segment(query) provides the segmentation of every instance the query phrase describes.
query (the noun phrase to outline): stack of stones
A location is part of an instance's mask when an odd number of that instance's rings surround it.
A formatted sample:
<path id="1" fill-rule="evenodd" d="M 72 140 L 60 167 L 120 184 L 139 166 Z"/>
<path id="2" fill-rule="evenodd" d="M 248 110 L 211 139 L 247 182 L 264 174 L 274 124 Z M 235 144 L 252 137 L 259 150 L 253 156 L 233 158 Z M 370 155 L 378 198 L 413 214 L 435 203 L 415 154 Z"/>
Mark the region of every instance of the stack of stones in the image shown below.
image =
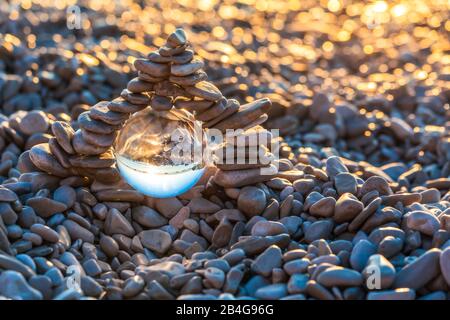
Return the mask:
<path id="1" fill-rule="evenodd" d="M 55 121 L 51 127 L 54 136 L 49 141 L 35 146 L 21 156 L 20 165 L 21 172 L 33 172 L 37 169 L 59 177 L 67 177 L 75 175 L 87 177 L 105 183 L 117 182 L 121 179 L 116 168 L 112 148 L 117 133 L 132 114 L 150 106 L 157 111 L 169 111 L 173 107 L 192 112 L 197 120 L 201 121 L 205 129 L 215 128 L 225 133 L 227 129 L 243 129 L 246 137 L 257 134 L 270 136 L 268 132 L 260 126 L 267 118 L 267 112 L 271 105 L 270 99 L 263 98 L 241 106 L 237 100 L 225 98 L 217 87 L 206 80 L 207 76 L 203 69 L 205 63 L 194 57 L 185 33 L 182 29 L 178 29 L 168 37 L 165 45 L 148 55 L 148 59 L 136 59 L 134 65 L 138 72 L 138 77 L 131 80 L 118 98 L 111 101 L 102 101 L 79 115 L 77 123 L 72 126 L 65 122 Z M 271 179 L 274 175 L 260 175 L 259 169 L 264 166 L 272 166 L 267 160 L 272 158 L 269 148 L 265 145 L 258 146 L 257 150 L 265 150 L 257 155 L 256 161 L 247 161 L 243 164 L 221 164 L 213 182 L 224 187 L 239 187 Z M 231 144 L 237 137 L 233 136 L 224 144 L 224 148 L 234 148 L 234 154 L 240 154 L 236 144 Z M 256 156 L 246 152 L 247 159 Z"/>

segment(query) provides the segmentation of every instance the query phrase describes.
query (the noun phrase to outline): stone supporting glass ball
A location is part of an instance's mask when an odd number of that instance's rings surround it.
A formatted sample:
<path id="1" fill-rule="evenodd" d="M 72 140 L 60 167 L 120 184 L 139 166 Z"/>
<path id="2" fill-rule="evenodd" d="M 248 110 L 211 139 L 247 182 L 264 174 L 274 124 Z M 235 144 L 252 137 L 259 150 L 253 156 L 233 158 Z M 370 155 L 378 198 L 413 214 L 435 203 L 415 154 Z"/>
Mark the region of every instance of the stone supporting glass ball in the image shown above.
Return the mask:
<path id="1" fill-rule="evenodd" d="M 201 127 L 201 123 L 195 120 L 188 111 L 173 109 L 169 111 L 155 111 L 150 106 L 143 110 L 132 115 L 120 131 L 114 144 L 114 151 L 120 173 L 127 183 L 140 192 L 146 195 L 157 198 L 165 198 L 179 195 L 187 191 L 195 185 L 204 173 L 205 167 L 202 155 L 202 149 L 205 141 Z"/>

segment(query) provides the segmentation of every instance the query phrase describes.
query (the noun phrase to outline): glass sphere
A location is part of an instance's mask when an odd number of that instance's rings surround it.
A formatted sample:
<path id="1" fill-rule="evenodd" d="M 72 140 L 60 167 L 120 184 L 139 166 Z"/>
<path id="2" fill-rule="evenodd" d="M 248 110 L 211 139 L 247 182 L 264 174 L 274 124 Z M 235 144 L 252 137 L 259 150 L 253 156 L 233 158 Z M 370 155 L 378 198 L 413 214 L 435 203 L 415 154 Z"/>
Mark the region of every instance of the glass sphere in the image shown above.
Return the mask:
<path id="1" fill-rule="evenodd" d="M 187 191 L 195 185 L 204 173 L 205 167 L 202 157 L 202 149 L 204 140 L 200 122 L 194 120 L 193 115 L 186 111 L 174 109 L 167 111 L 156 111 L 147 106 L 147 108 L 131 116 L 120 131 L 114 143 L 114 151 L 119 171 L 126 182 L 141 193 L 156 198 L 165 198 L 179 195 Z"/>

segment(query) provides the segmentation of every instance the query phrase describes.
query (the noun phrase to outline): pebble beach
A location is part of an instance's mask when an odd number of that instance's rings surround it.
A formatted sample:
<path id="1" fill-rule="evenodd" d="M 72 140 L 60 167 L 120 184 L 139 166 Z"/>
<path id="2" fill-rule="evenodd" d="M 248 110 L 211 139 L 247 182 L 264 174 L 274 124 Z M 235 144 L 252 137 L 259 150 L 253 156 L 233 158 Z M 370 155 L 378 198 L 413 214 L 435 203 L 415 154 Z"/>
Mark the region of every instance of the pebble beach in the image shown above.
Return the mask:
<path id="1" fill-rule="evenodd" d="M 448 1 L 351 1 L 189 0 L 163 1 L 26 0 L 0 4 L 0 299 L 27 300 L 446 300 L 450 299 L 450 6 Z M 266 156 L 278 155 L 276 172 L 262 175 L 260 169 L 273 167 L 260 159 L 255 164 L 219 164 L 206 167 L 200 180 L 188 191 L 175 197 L 157 198 L 140 193 L 124 180 L 116 164 L 114 143 L 129 119 L 149 106 L 158 113 L 173 110 L 193 116 L 206 130 L 244 129 L 246 135 L 266 134 L 277 142 L 277 150 L 262 144 Z M 270 136 L 271 129 L 280 132 L 277 138 Z"/>

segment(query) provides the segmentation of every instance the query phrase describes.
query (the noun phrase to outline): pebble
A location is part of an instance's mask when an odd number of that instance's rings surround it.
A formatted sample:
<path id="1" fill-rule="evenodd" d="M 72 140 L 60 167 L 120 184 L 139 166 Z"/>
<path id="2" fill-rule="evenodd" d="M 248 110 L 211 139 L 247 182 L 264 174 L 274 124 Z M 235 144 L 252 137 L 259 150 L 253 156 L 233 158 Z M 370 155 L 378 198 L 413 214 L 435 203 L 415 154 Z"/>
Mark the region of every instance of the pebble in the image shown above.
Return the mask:
<path id="1" fill-rule="evenodd" d="M 255 236 L 266 236 L 275 235 L 283 233 L 289 233 L 288 230 L 282 223 L 273 221 L 260 221 L 253 225 L 253 226 L 251 230 L 251 234 Z"/>
<path id="2" fill-rule="evenodd" d="M 393 286 L 395 288 L 402 288 L 419 289 L 425 285 L 439 274 L 440 270 L 439 262 L 441 253 L 441 250 L 435 248 L 427 251 L 413 262 L 412 262 L 404 267 L 397 273 Z"/>
<path id="3" fill-rule="evenodd" d="M 277 284 L 273 284 L 262 287 L 257 290 L 256 289 L 255 296 L 256 298 L 264 300 L 277 300 L 287 295 L 287 285 L 283 283 L 279 283 Z"/>
<path id="4" fill-rule="evenodd" d="M 408 228 L 418 231 L 424 234 L 432 237 L 434 233 L 440 229 L 440 221 L 436 216 L 431 213 L 425 211 L 415 210 L 407 214 L 406 221 Z"/>
<path id="5" fill-rule="evenodd" d="M 335 287 L 333 286 L 343 287 L 360 286 L 363 281 L 362 275 L 357 271 L 337 266 L 335 267 L 330 267 L 325 270 L 318 275 L 317 282 L 327 287 Z"/>
<path id="6" fill-rule="evenodd" d="M 31 231 L 39 235 L 45 240 L 49 242 L 55 243 L 59 241 L 59 237 L 58 233 L 49 227 L 45 225 L 41 224 L 33 224 L 30 228 Z"/>
<path id="7" fill-rule="evenodd" d="M 309 210 L 311 215 L 325 218 L 333 216 L 335 208 L 336 202 L 336 200 L 332 197 L 325 197 L 312 204 Z"/>
<path id="8" fill-rule="evenodd" d="M 245 187 L 241 189 L 237 202 L 238 209 L 244 213 L 248 219 L 256 215 L 260 215 L 265 208 L 266 204 L 266 196 L 264 192 L 260 189 L 256 187 Z"/>
<path id="9" fill-rule="evenodd" d="M 48 198 L 42 197 L 34 197 L 27 200 L 26 203 L 29 206 L 42 218 L 48 218 L 57 213 L 63 212 L 68 208 L 64 203 L 53 200 Z"/>
<path id="10" fill-rule="evenodd" d="M 145 227 L 152 228 L 157 228 L 167 224 L 167 219 L 159 214 L 158 212 L 153 209 L 146 206 L 138 206 L 133 208 L 132 209 L 132 214 L 133 220 L 137 221 L 141 225 Z"/>
<path id="11" fill-rule="evenodd" d="M 334 178 L 334 183 L 337 191 L 339 195 L 346 193 L 356 194 L 357 190 L 357 180 L 352 174 L 344 172 L 337 174 Z"/>
<path id="12" fill-rule="evenodd" d="M 332 230 L 333 226 L 333 222 L 329 220 L 320 220 L 311 224 L 308 228 L 305 233 L 305 240 L 309 243 L 319 239 L 328 239 L 331 235 Z"/>
<path id="13" fill-rule="evenodd" d="M 94 234 L 88 230 L 84 228 L 77 223 L 71 220 L 66 220 L 62 223 L 67 230 L 72 240 L 80 239 L 86 242 L 90 243 L 94 243 Z"/>
<path id="14" fill-rule="evenodd" d="M 363 239 L 358 241 L 351 252 L 350 259 L 350 264 L 353 269 L 358 271 L 362 271 L 366 266 L 369 258 L 377 252 L 377 248 L 374 244 L 367 240 Z"/>
<path id="15" fill-rule="evenodd" d="M 106 218 L 104 228 L 106 233 L 110 235 L 115 234 L 122 234 L 131 237 L 135 235 L 135 231 L 127 219 L 121 214 L 119 210 L 113 208 L 109 210 Z"/>
<path id="16" fill-rule="evenodd" d="M 31 135 L 35 133 L 45 133 L 49 127 L 49 121 L 46 115 L 43 111 L 34 110 L 27 113 L 25 117 L 22 118 L 19 124 L 19 127 L 22 132 L 27 135 Z"/>
<path id="17" fill-rule="evenodd" d="M 359 215 L 364 208 L 364 205 L 353 195 L 349 193 L 343 193 L 336 202 L 334 210 L 334 214 L 333 218 L 336 223 L 341 223 L 349 221 L 352 221 L 355 217 Z"/>
<path id="18" fill-rule="evenodd" d="M 440 258 L 440 266 L 442 274 L 447 283 L 447 285 L 450 285 L 450 247 L 447 247 L 446 249 L 442 251 Z"/>
<path id="19" fill-rule="evenodd" d="M 288 289 L 289 294 L 293 294 L 304 293 L 306 292 L 307 284 L 307 283 L 309 279 L 308 275 L 304 274 L 293 274 L 289 279 L 287 286 L 287 291 Z"/>
<path id="20" fill-rule="evenodd" d="M 396 271 L 394 267 L 389 260 L 387 260 L 383 255 L 375 254 L 370 256 L 366 265 L 366 266 L 362 272 L 366 282 L 366 286 L 370 289 L 385 289 L 390 288 L 394 281 L 396 276 Z M 371 280 L 375 280 L 371 282 L 369 288 L 369 283 Z"/>
<path id="21" fill-rule="evenodd" d="M 414 300 L 416 296 L 416 294 L 414 290 L 409 288 L 402 288 L 400 289 L 391 290 L 383 291 L 369 292 L 367 296 L 367 300 Z"/>
<path id="22" fill-rule="evenodd" d="M 172 240 L 170 235 L 166 232 L 161 230 L 156 229 L 154 230 L 146 230 L 139 233 L 138 235 L 140 239 L 143 246 L 160 254 L 164 254 L 168 250 L 172 244 Z"/>
<path id="23" fill-rule="evenodd" d="M 140 292 L 142 291 L 145 286 L 145 281 L 139 276 L 137 275 L 127 279 L 125 282 L 123 290 L 123 294 L 125 298 L 130 298 L 135 296 Z"/>
<path id="24" fill-rule="evenodd" d="M 16 271 L 6 270 L 1 273 L 0 278 L 0 294 L 8 298 L 14 299 L 29 300 L 42 300 L 43 298 L 42 293 L 30 286 L 22 274 Z"/>
<path id="25" fill-rule="evenodd" d="M 335 156 L 332 156 L 326 159 L 326 172 L 329 177 L 333 178 L 337 175 L 341 173 L 348 173 L 348 170 L 339 157 Z"/>
<path id="26" fill-rule="evenodd" d="M 267 277 L 271 275 L 273 269 L 276 268 L 281 267 L 282 259 L 282 253 L 280 248 L 275 245 L 269 247 L 255 259 L 251 266 L 252 271 L 263 276 Z"/>
<path id="27" fill-rule="evenodd" d="M 0 254 L 0 268 L 1 268 L 5 270 L 12 270 L 17 272 L 21 274 L 26 278 L 30 278 L 31 276 L 35 275 L 35 271 L 26 264 L 19 260 L 11 256 L 3 254 Z"/>
<path id="28" fill-rule="evenodd" d="M 208 267 L 210 268 L 206 268 L 203 275 L 204 275 L 205 279 L 211 287 L 217 289 L 221 289 L 224 283 L 225 279 L 225 273 L 220 269 L 213 267 Z"/>

